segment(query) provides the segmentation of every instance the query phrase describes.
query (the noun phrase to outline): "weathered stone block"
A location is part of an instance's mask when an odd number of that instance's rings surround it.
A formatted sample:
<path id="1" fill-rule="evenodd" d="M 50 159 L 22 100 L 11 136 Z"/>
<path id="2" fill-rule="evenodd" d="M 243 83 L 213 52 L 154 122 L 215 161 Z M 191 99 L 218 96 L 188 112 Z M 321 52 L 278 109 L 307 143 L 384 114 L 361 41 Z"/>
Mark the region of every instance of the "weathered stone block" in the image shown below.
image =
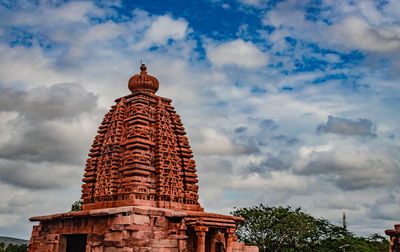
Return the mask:
<path id="1" fill-rule="evenodd" d="M 104 235 L 103 234 L 99 234 L 91 233 L 89 234 L 88 235 L 87 240 L 93 242 L 102 241 L 104 239 Z"/>
<path id="2" fill-rule="evenodd" d="M 59 235 L 57 234 L 48 234 L 46 237 L 47 240 L 51 242 L 59 239 Z"/>
<path id="3" fill-rule="evenodd" d="M 154 239 L 150 241 L 151 247 L 156 248 L 178 248 L 178 242 L 177 240 L 161 239 Z"/>
<path id="4" fill-rule="evenodd" d="M 131 216 L 132 222 L 134 224 L 150 224 L 150 221 L 149 216 L 143 215 L 141 215 L 135 214 Z"/>
<path id="5" fill-rule="evenodd" d="M 115 231 L 117 232 L 109 232 L 105 234 L 104 241 L 118 241 L 124 239 L 125 239 L 126 235 L 124 232 L 120 231 Z"/>
<path id="6" fill-rule="evenodd" d="M 111 228 L 112 231 L 121 231 L 125 229 L 125 226 L 122 224 L 114 224 L 116 225 L 112 225 Z"/>
<path id="7" fill-rule="evenodd" d="M 123 249 L 125 248 L 111 247 L 105 247 L 103 250 L 103 252 L 125 252 L 128 251 Z"/>
<path id="8" fill-rule="evenodd" d="M 122 224 L 127 225 L 131 224 L 131 216 L 120 216 L 116 217 L 111 220 L 111 224 Z"/>
<path id="9" fill-rule="evenodd" d="M 154 235 L 152 231 L 150 230 L 140 230 L 136 232 L 134 232 L 131 234 L 131 238 L 136 239 L 144 240 L 148 240 L 153 239 Z"/>
<path id="10" fill-rule="evenodd" d="M 93 224 L 92 228 L 91 233 L 98 233 L 96 234 L 104 233 L 108 230 L 108 226 L 107 225 L 97 224 Z"/>
<path id="11" fill-rule="evenodd" d="M 169 222 L 168 222 L 167 218 L 160 216 L 161 217 L 156 217 L 155 220 L 155 226 L 157 227 L 161 227 L 168 226 Z"/>
<path id="12" fill-rule="evenodd" d="M 166 237 L 166 232 L 164 231 L 155 231 L 153 232 L 154 234 L 154 239 L 165 239 Z"/>
<path id="13" fill-rule="evenodd" d="M 133 231 L 144 230 L 151 230 L 152 227 L 148 225 L 140 225 L 136 224 L 132 224 L 124 227 L 126 228 L 124 229 Z"/>
<path id="14" fill-rule="evenodd" d="M 177 248 L 154 248 L 153 247 L 152 252 L 179 252 L 179 249 Z"/>

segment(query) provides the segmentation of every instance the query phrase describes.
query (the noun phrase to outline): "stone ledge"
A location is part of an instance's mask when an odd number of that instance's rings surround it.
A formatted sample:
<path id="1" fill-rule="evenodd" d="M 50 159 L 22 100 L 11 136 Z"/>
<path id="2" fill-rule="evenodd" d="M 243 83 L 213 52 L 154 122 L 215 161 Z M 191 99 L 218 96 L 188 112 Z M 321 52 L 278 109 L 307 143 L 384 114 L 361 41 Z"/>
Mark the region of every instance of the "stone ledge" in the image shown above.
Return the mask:
<path id="1" fill-rule="evenodd" d="M 104 209 L 86 210 L 73 212 L 69 212 L 49 215 L 32 217 L 28 220 L 33 221 L 45 221 L 61 219 L 73 218 L 93 216 L 100 216 L 113 215 L 125 213 L 133 213 L 145 215 L 152 215 L 163 216 L 171 218 L 176 217 L 202 217 L 230 221 L 228 220 L 239 221 L 243 221 L 244 219 L 240 217 L 231 216 L 205 212 L 199 211 L 188 211 L 182 210 L 182 211 L 164 208 L 160 208 L 145 206 L 123 206 L 125 207 L 103 208 Z"/>
<path id="2" fill-rule="evenodd" d="M 93 216 L 100 216 L 113 215 L 125 213 L 134 213 L 144 215 L 151 215 L 171 217 L 184 217 L 188 216 L 187 211 L 179 211 L 170 209 L 150 207 L 146 206 L 126 206 L 122 207 L 106 208 L 100 209 L 69 212 L 49 215 L 32 217 L 28 220 L 33 221 L 47 221 L 61 219 L 73 218 Z"/>

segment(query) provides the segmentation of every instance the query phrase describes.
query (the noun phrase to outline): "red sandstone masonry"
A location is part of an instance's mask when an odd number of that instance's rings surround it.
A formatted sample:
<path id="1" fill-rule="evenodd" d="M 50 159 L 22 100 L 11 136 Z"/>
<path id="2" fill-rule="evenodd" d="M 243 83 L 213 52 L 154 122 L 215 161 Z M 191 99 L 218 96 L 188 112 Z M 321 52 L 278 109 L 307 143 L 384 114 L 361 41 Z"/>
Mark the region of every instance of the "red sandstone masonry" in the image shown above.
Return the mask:
<path id="1" fill-rule="evenodd" d="M 79 211 L 30 218 L 31 221 L 39 221 L 39 225 L 34 226 L 28 251 L 33 252 L 71 252 L 72 237 L 79 235 L 82 242 L 85 237 L 83 252 L 192 252 L 243 251 L 254 252 L 259 250 L 255 247 L 246 247 L 241 243 L 237 243 L 234 233 L 236 229 L 235 221 L 244 221 L 239 217 L 228 216 L 204 212 L 198 201 L 198 192 L 196 168 L 191 149 L 182 123 L 171 104 L 171 100 L 154 95 L 160 85 L 156 78 L 147 74 L 145 65 L 141 65 L 141 74 L 134 75 L 129 81 L 128 86 L 132 94 L 116 99 L 116 103 L 105 116 L 92 145 L 86 165 L 82 188 L 83 210 Z"/>
<path id="2" fill-rule="evenodd" d="M 143 205 L 178 209 L 201 210 L 198 200 L 197 190 L 198 192 L 195 164 L 192 158 L 190 147 L 180 120 L 174 109 L 170 104 L 171 100 L 156 96 L 151 88 L 144 88 L 143 79 L 152 82 L 148 75 L 142 66 L 142 73 L 131 78 L 129 84 L 132 94 L 116 100 L 117 104 L 106 115 L 95 139 L 86 166 L 82 189 L 83 209 L 91 209 L 129 205 Z"/>

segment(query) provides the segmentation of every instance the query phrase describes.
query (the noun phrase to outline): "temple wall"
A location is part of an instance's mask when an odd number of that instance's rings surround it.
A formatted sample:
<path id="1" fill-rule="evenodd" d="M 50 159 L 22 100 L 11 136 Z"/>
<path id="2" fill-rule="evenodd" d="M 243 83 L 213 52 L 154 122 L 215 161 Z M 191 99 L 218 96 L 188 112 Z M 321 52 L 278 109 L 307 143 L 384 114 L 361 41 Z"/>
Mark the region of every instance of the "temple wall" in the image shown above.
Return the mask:
<path id="1" fill-rule="evenodd" d="M 388 230 L 385 231 L 386 235 L 390 236 L 390 243 L 389 252 L 400 252 L 400 224 L 396 224 L 398 225 L 394 225 L 394 229 Z"/>
<path id="2" fill-rule="evenodd" d="M 32 221 L 40 221 L 39 225 L 34 226 L 28 251 L 33 252 L 137 252 L 213 252 L 221 251 L 236 252 L 259 252 L 257 247 L 246 247 L 243 243 L 235 242 L 236 238 L 234 235 L 233 220 L 225 219 L 230 216 L 224 216 L 208 213 L 189 212 L 141 206 L 143 207 L 123 207 L 65 213 L 31 218 Z M 83 244 L 81 249 L 71 249 L 71 240 L 74 236 L 84 240 Z M 200 216 L 190 216 L 191 213 Z M 207 222 L 210 226 L 204 226 Z"/>
<path id="3" fill-rule="evenodd" d="M 167 218 L 164 212 L 155 210 L 148 210 L 141 213 L 120 213 L 115 215 L 79 217 L 57 220 L 41 221 L 38 226 L 34 226 L 28 251 L 33 252 L 66 252 L 66 240 L 68 235 L 77 234 L 87 234 L 86 252 L 111 252 L 155 251 L 176 252 L 184 250 L 186 236 L 179 233 L 181 227 L 183 218 L 175 217 Z"/>

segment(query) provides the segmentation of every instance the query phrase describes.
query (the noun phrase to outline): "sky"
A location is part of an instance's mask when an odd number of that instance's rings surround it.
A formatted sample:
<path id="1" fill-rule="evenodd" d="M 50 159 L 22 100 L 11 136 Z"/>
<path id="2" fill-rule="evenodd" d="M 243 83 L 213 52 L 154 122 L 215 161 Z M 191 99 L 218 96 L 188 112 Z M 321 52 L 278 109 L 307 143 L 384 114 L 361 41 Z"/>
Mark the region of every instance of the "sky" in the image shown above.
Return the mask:
<path id="1" fill-rule="evenodd" d="M 322 0 L 306 1 L 285 0 L 273 1 L 260 0 L 136 1 L 54 1 L 0 0 L 0 235 L 29 239 L 33 223 L 28 222 L 28 217 L 69 211 L 72 203 L 80 198 L 83 171 L 89 150 L 104 115 L 114 103 L 114 99 L 130 94 L 127 85 L 130 77 L 138 73 L 141 60 L 148 66 L 148 73 L 158 78 L 160 85 L 157 95 L 170 98 L 186 129 L 198 169 L 200 202 L 206 211 L 227 214 L 235 207 L 247 207 L 257 205 L 301 207 L 306 212 L 341 225 L 342 213 L 346 213 L 348 230 L 363 235 L 384 232 L 400 222 L 400 118 L 400 1 L 393 0 L 377 1 Z"/>

